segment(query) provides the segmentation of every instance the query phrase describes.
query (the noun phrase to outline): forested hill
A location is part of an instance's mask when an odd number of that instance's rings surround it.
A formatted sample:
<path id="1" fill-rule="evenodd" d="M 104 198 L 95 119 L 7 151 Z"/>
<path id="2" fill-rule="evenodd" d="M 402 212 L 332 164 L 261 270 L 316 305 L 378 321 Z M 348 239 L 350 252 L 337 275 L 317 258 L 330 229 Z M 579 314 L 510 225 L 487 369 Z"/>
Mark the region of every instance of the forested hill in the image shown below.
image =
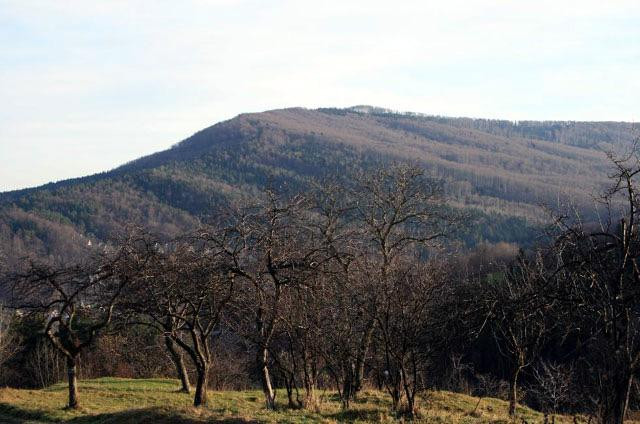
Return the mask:
<path id="1" fill-rule="evenodd" d="M 584 210 L 592 207 L 591 196 L 604 186 L 609 165 L 604 152 L 623 149 L 632 143 L 636 134 L 632 124 L 609 122 L 517 122 L 400 114 L 373 107 L 361 106 L 347 109 L 325 109 L 311 110 L 296 108 L 241 115 L 203 130 L 169 149 L 134 161 L 108 172 L 29 189 L 0 194 L 0 252 L 11 259 L 28 252 L 54 256 L 73 256 L 88 246 L 100 243 L 127 224 L 141 224 L 155 231 L 174 234 L 194 227 L 220 203 L 234 197 L 251 195 L 266 183 L 302 189 L 311 179 L 332 175 L 348 178 L 356 172 L 391 162 L 410 161 L 425 167 L 430 175 L 446 180 L 446 189 L 455 206 L 472 209 L 480 219 L 467 239 L 468 244 L 481 240 L 527 242 L 543 214 L 537 205 L 544 203 L 554 205 L 569 198 Z"/>

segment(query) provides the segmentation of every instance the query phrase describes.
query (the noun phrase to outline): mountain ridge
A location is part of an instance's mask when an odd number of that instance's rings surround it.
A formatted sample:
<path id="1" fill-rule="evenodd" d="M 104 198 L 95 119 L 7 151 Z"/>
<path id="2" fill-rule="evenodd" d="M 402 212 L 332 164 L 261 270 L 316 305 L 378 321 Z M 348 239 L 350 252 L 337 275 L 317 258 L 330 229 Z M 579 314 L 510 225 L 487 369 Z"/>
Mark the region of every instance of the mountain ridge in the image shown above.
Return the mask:
<path id="1" fill-rule="evenodd" d="M 632 130 L 637 131 L 637 123 L 625 121 L 594 121 L 572 120 L 511 120 L 496 118 L 453 117 L 441 115 L 435 115 L 417 112 L 401 111 L 370 105 L 356 105 L 351 107 L 341 108 L 332 108 L 328 107 L 313 109 L 302 107 L 290 107 L 259 112 L 243 113 L 229 119 L 221 121 L 196 132 L 166 149 L 136 158 L 108 170 L 82 176 L 53 181 L 38 185 L 4 191 L 0 191 L 0 201 L 5 197 L 34 190 L 51 188 L 58 185 L 79 182 L 83 179 L 113 174 L 133 164 L 154 156 L 173 150 L 192 138 L 219 125 L 235 120 L 271 112 L 288 111 L 326 111 L 330 113 L 351 112 L 366 115 L 393 115 L 401 117 L 415 117 L 450 123 L 455 122 L 464 123 L 459 127 L 465 127 L 474 122 L 491 123 L 501 126 L 524 126 L 528 128 L 545 125 L 552 126 L 556 128 L 568 127 L 572 125 L 618 125 L 625 126 Z M 550 138 L 546 138 L 547 141 L 554 141 Z M 626 143 L 633 141 L 627 138 Z M 640 135 L 640 131 L 635 136 Z"/>
<path id="2" fill-rule="evenodd" d="M 591 193 L 596 193 L 605 186 L 608 163 L 604 152 L 626 149 L 637 137 L 632 123 L 552 121 L 511 121 L 444 117 L 395 112 L 373 107 L 356 106 L 348 109 L 325 108 L 319 109 L 289 108 L 240 115 L 205 128 L 168 149 L 133 160 L 109 171 L 35 187 L 0 193 L 0 251 L 13 258 L 17 252 L 54 256 L 82 250 L 74 240 L 105 242 L 110 235 L 127 224 L 145 225 L 154 230 L 173 234 L 195 226 L 218 205 L 231 199 L 255 194 L 269 182 L 303 190 L 311 180 L 333 175 L 349 178 L 354 172 L 368 170 L 393 162 L 411 162 L 423 167 L 429 175 L 445 181 L 447 193 L 455 207 L 472 209 L 485 217 L 471 238 L 477 242 L 482 240 L 523 242 L 528 236 L 528 227 L 540 220 L 538 205 L 572 201 L 587 210 Z"/>

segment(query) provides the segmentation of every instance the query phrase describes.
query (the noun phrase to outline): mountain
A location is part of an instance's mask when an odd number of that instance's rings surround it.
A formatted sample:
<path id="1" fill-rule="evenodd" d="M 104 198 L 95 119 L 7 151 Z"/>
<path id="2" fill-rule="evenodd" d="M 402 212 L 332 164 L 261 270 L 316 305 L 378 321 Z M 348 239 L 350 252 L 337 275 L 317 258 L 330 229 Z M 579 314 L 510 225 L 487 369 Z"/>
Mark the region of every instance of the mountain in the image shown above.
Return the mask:
<path id="1" fill-rule="evenodd" d="M 619 122 L 508 121 L 430 116 L 411 113 L 400 113 L 368 106 L 357 106 L 349 109 L 309 109 L 295 108 L 241 115 L 202 130 L 167 150 L 138 159 L 111 171 L 23 190 L 0 193 L 0 251 L 11 261 L 27 252 L 59 258 L 73 256 L 106 240 L 129 223 L 144 225 L 155 231 L 174 234 L 194 227 L 219 204 L 234 198 L 251 195 L 269 183 L 303 189 L 311 179 L 335 175 L 347 178 L 356 171 L 374 168 L 385 163 L 408 161 L 424 166 L 428 173 L 446 181 L 446 189 L 455 206 L 473 211 L 479 219 L 465 241 L 471 244 L 481 240 L 527 243 L 543 217 L 539 204 L 556 204 L 570 200 L 584 210 L 592 209 L 591 195 L 607 185 L 607 172 L 610 168 L 605 152 L 623 150 L 634 142 L 635 132 L 632 124 Z"/>

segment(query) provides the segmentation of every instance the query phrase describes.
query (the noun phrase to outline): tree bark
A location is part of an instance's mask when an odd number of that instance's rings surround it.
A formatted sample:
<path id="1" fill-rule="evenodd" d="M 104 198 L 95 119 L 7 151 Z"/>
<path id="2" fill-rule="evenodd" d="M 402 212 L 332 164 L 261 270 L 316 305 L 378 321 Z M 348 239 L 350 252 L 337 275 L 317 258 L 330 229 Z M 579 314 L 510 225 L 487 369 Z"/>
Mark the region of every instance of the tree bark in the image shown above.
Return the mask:
<path id="1" fill-rule="evenodd" d="M 317 401 L 315 393 L 315 383 L 310 383 L 305 386 L 305 392 L 304 407 L 308 409 L 312 409 L 317 407 Z"/>
<path id="2" fill-rule="evenodd" d="M 355 364 L 349 358 L 343 365 L 343 377 L 342 392 L 342 405 L 343 409 L 348 409 L 350 401 L 354 398 L 353 392 L 354 390 L 353 386 L 354 382 L 354 374 Z"/>
<path id="3" fill-rule="evenodd" d="M 275 410 L 275 393 L 272 387 L 269 370 L 267 364 L 268 354 L 268 350 L 265 348 L 261 348 L 257 355 L 257 361 L 260 372 L 261 382 L 264 395 L 265 399 L 266 408 L 270 410 Z"/>
<path id="4" fill-rule="evenodd" d="M 315 385 L 316 379 L 315 372 L 309 370 L 305 366 L 304 384 L 305 394 L 304 407 L 308 409 L 316 408 L 317 404 L 315 393 Z"/>
<path id="5" fill-rule="evenodd" d="M 374 329 L 375 321 L 371 320 L 367 325 L 367 328 L 363 336 L 356 360 L 354 378 L 351 396 L 355 399 L 356 395 L 362 388 L 367 355 L 370 347 Z"/>
<path id="6" fill-rule="evenodd" d="M 399 411 L 401 398 L 401 392 L 397 387 L 393 387 L 391 392 L 392 400 L 392 411 Z"/>
<path id="7" fill-rule="evenodd" d="M 307 409 L 313 409 L 317 407 L 317 404 L 315 394 L 315 389 L 317 378 L 316 366 L 305 348 L 303 355 L 303 386 L 305 391 L 305 395 L 302 406 Z"/>
<path id="8" fill-rule="evenodd" d="M 626 416 L 629 408 L 630 395 L 633 382 L 633 374 L 629 374 L 628 381 L 626 390 L 625 401 L 622 413 L 622 422 Z"/>
<path id="9" fill-rule="evenodd" d="M 180 391 L 186 393 L 190 393 L 191 388 L 189 378 L 183 358 L 181 353 L 177 349 L 175 343 L 171 337 L 165 334 L 165 344 L 170 354 L 176 368 L 178 376 L 181 381 L 181 387 Z"/>
<path id="10" fill-rule="evenodd" d="M 402 384 L 403 377 L 401 371 L 395 371 L 389 374 L 391 378 L 390 385 L 390 389 L 389 391 L 392 398 L 392 410 L 397 412 L 400 410 L 400 406 L 402 398 L 402 390 L 403 382 Z"/>
<path id="11" fill-rule="evenodd" d="M 297 408 L 298 404 L 297 406 L 295 399 L 294 401 L 293 393 L 294 389 L 291 383 L 289 382 L 285 383 L 288 401 L 288 408 L 293 409 Z"/>
<path id="12" fill-rule="evenodd" d="M 405 394 L 407 401 L 407 411 L 410 417 L 415 417 L 415 401 L 416 391 L 409 379 L 407 378 L 406 371 L 403 371 L 403 385 Z M 413 374 L 413 382 L 414 386 L 417 377 Z"/>
<path id="13" fill-rule="evenodd" d="M 74 357 L 67 357 L 68 388 L 68 409 L 77 409 L 79 405 L 78 398 L 77 379 L 76 358 Z"/>
<path id="14" fill-rule="evenodd" d="M 207 395 L 208 383 L 208 373 L 209 369 L 208 365 L 203 367 L 197 367 L 197 375 L 196 390 L 194 398 L 194 406 L 198 407 L 206 405 L 208 399 Z"/>
<path id="15" fill-rule="evenodd" d="M 509 404 L 509 416 L 515 416 L 517 403 L 517 389 L 518 379 L 521 368 L 517 367 L 514 372 L 511 379 L 510 383 Z"/>

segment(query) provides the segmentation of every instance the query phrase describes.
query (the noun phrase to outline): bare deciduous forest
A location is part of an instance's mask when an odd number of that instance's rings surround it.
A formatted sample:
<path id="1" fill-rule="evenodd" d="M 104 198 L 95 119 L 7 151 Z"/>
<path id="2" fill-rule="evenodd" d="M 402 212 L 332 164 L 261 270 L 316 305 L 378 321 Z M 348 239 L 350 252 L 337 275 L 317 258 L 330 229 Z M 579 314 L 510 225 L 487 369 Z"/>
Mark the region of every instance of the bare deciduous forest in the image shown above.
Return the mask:
<path id="1" fill-rule="evenodd" d="M 70 260 L 82 255 L 89 243 L 95 246 L 108 241 L 128 225 L 143 226 L 156 233 L 174 236 L 193 230 L 206 222 L 220 205 L 253 197 L 270 186 L 286 186 L 293 191 L 306 191 L 313 180 L 336 176 L 349 181 L 359 172 L 369 172 L 392 163 L 410 161 L 424 169 L 430 178 L 443 180 L 450 206 L 475 214 L 478 223 L 463 236 L 466 245 L 507 242 L 530 247 L 545 217 L 540 204 L 555 206 L 572 202 L 592 219 L 594 208 L 592 197 L 605 189 L 610 167 L 604 152 L 626 150 L 638 135 L 632 124 L 620 122 L 518 122 L 400 114 L 369 107 L 346 109 L 308 109 L 296 108 L 242 115 L 202 130 L 168 150 L 142 158 L 108 172 L 14 192 L 0 193 L 0 250 L 12 261 L 30 252 L 56 260 Z"/>
<path id="2" fill-rule="evenodd" d="M 376 389 L 389 394 L 391 412 L 396 418 L 419 418 L 429 391 L 446 390 L 478 396 L 476 410 L 485 397 L 508 399 L 510 416 L 517 417 L 519 404 L 543 411 L 545 422 L 554 422 L 556 415 L 573 416 L 575 422 L 622 423 L 626 415 L 640 407 L 638 389 L 640 301 L 640 243 L 637 224 L 640 163 L 637 151 L 601 161 L 593 150 L 583 148 L 580 129 L 543 133 L 533 142 L 523 138 L 513 145 L 505 137 L 502 152 L 535 142 L 548 172 L 521 182 L 506 170 L 538 163 L 534 156 L 519 164 L 500 160 L 493 175 L 477 164 L 482 163 L 481 147 L 461 151 L 440 125 L 448 120 L 419 117 L 390 118 L 384 114 L 350 117 L 349 125 L 372 119 L 406 136 L 434 130 L 428 136 L 442 144 L 433 168 L 399 163 L 353 170 L 348 181 L 337 176 L 310 179 L 304 184 L 283 184 L 277 176 L 254 189 L 251 199 L 236 197 L 195 220 L 167 231 L 136 225 L 135 219 L 115 240 L 97 244 L 68 260 L 60 256 L 6 257 L 1 281 L 7 304 L 2 312 L 0 343 L 2 385 L 42 388 L 66 378 L 69 408 L 79 408 L 84 400 L 76 379 L 104 376 L 139 377 L 175 376 L 181 383 L 181 391 L 192 393 L 194 408 L 213 403 L 207 390 L 261 388 L 265 409 L 277 409 L 279 396 L 290 409 L 317 409 L 324 390 L 334 391 L 344 410 L 352 408 L 365 389 Z M 555 183 L 584 194 L 584 180 L 574 186 L 559 169 L 576 166 L 614 169 L 608 179 L 598 180 L 598 218 L 584 203 L 558 205 L 535 241 L 521 249 L 509 242 L 465 242 L 465 237 L 487 218 L 459 205 L 466 194 L 469 204 L 496 207 L 490 190 L 504 190 L 500 201 L 512 206 L 514 216 L 526 215 L 522 203 L 548 198 Z M 538 126 L 463 120 L 453 121 L 469 147 L 486 143 L 475 131 L 490 126 L 494 134 L 524 137 Z M 444 153 L 458 157 L 447 173 L 467 173 L 464 154 L 477 155 L 472 176 L 479 180 L 474 193 L 454 188 L 437 166 Z M 27 212 L 25 203 L 56 202 L 60 193 L 73 192 L 78 186 L 64 186 L 24 195 L 4 195 L 14 204 L 6 213 L 14 217 L 44 212 Z M 313 112 L 291 111 L 266 115 L 271 119 L 324 114 L 322 119 L 332 120 L 343 111 Z M 385 132 L 376 132 L 380 149 L 397 149 Z M 158 159 L 153 156 L 127 166 L 141 169 Z M 90 192 L 105 182 L 99 178 L 80 187 Z M 255 138 L 257 144 L 272 130 L 265 124 Z M 417 142 L 394 154 L 403 155 L 420 148 Z M 199 148 L 197 134 L 187 146 L 195 151 Z M 289 122 L 315 132 L 313 126 L 293 120 Z M 183 145 L 160 155 L 171 155 L 187 147 Z M 168 207 L 154 211 L 159 216 L 173 210 Z M 296 169 L 294 152 L 287 168 Z M 153 176 L 169 165 L 150 170 Z M 62 226 L 75 238 L 72 226 Z"/>
<path id="3" fill-rule="evenodd" d="M 640 81 L 640 0 L 581 1 L 349 0 L 299 1 L 196 0 L 174 1 L 0 0 L 0 424 L 640 424 Z"/>

